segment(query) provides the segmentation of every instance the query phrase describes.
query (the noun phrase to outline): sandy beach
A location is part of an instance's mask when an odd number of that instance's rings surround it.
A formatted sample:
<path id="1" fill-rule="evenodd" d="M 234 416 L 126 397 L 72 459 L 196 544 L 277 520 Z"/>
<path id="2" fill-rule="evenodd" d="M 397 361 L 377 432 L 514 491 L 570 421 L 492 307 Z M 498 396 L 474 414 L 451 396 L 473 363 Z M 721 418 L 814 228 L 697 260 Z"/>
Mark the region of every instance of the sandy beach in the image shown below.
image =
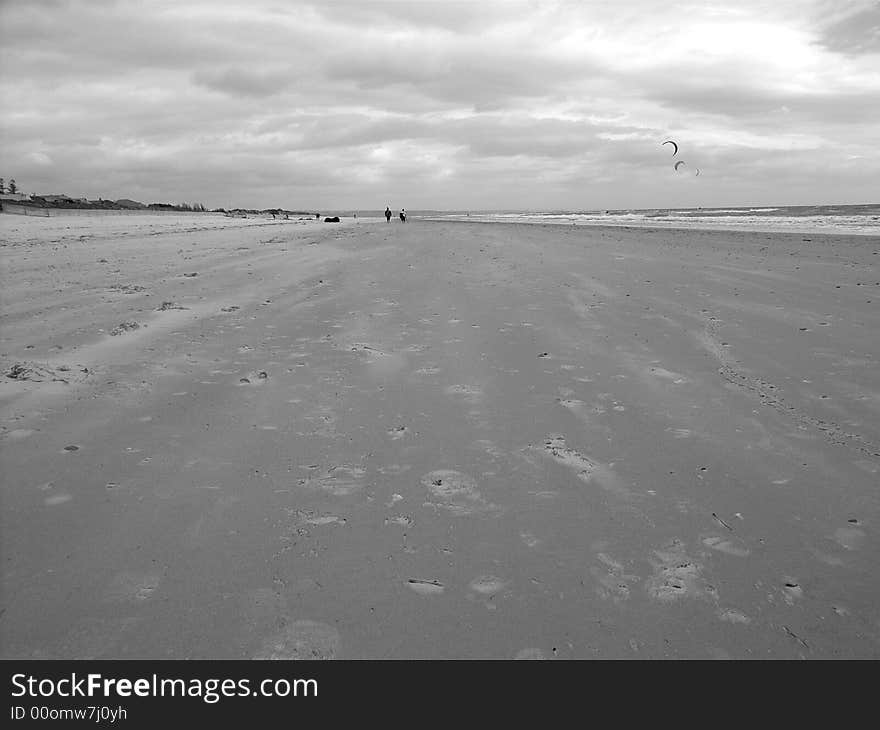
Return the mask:
<path id="1" fill-rule="evenodd" d="M 0 215 L 2 298 L 0 305 L 0 455 L 2 462 L 2 591 L 0 651 L 5 658 L 880 658 L 880 336 L 880 239 L 873 237 L 411 221 L 324 222 L 137 215 L 40 219 Z"/>

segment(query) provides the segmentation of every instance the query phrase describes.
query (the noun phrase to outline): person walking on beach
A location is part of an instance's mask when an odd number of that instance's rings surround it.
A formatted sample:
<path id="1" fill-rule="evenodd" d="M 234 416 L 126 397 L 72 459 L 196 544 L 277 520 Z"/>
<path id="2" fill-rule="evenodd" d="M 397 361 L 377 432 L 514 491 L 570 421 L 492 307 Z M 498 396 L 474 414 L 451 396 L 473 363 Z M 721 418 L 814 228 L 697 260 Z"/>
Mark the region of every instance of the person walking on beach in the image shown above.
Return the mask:
<path id="1" fill-rule="evenodd" d="M 399 214 L 400 221 L 404 223 L 406 222 L 406 216 L 405 209 L 401 209 L 400 213 Z"/>
<path id="2" fill-rule="evenodd" d="M 386 218 L 386 222 L 390 222 L 390 221 L 392 214 L 390 208 L 386 206 L 385 216 Z"/>

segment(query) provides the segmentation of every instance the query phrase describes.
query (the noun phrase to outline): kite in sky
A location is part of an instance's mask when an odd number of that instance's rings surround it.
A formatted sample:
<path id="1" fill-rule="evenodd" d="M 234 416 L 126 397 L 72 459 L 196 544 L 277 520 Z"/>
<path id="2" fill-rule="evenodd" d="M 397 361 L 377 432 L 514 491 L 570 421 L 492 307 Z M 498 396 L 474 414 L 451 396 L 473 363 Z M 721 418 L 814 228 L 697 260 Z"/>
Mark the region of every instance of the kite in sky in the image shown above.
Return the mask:
<path id="1" fill-rule="evenodd" d="M 674 141 L 669 139 L 662 142 L 660 146 L 667 144 L 671 144 L 674 148 L 672 157 L 675 157 L 679 150 L 679 145 Z M 675 171 L 679 171 L 679 167 L 686 164 L 683 160 L 680 160 L 675 163 L 674 167 Z M 700 176 L 700 169 L 695 167 L 695 176 Z"/>

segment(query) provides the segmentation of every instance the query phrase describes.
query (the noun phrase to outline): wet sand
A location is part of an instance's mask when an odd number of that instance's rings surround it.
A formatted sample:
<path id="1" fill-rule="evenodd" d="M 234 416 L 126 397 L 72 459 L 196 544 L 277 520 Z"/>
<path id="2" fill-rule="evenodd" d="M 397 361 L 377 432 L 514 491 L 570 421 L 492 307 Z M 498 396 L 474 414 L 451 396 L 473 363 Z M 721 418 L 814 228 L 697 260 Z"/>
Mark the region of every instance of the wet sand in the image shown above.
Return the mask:
<path id="1" fill-rule="evenodd" d="M 0 458 L 2 462 L 2 600 L 0 652 L 6 658 L 877 658 L 880 654 L 880 239 L 866 237 L 428 222 L 343 224 L 218 218 L 25 219 L 0 215 L 3 293 L 0 326 Z"/>

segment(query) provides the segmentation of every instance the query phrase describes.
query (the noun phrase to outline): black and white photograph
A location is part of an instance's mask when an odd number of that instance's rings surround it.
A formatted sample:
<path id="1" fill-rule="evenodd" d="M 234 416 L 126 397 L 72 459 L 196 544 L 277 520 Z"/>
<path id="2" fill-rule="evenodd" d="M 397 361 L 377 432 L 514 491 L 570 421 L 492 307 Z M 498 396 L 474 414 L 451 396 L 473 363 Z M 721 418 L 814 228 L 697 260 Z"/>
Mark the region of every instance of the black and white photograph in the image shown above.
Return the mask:
<path id="1" fill-rule="evenodd" d="M 9 663 L 54 660 L 245 660 L 263 670 L 285 660 L 405 660 L 417 677 L 421 660 L 877 660 L 880 648 L 880 4 L 874 0 L 618 0 L 400 1 L 2 0 L 0 21 L 0 656 Z"/>

